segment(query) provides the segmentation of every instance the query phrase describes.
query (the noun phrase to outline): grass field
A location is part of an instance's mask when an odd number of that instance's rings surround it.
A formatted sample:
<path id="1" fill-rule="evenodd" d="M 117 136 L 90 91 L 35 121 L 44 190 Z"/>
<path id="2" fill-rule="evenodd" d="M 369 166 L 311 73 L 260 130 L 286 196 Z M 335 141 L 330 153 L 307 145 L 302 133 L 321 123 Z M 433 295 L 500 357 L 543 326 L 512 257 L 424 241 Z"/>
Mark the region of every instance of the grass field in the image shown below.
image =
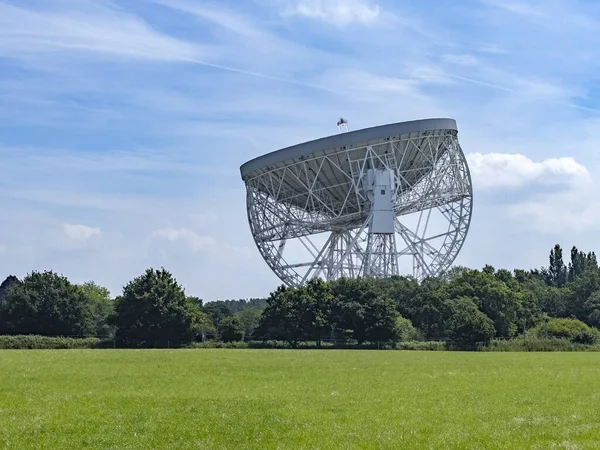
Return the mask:
<path id="1" fill-rule="evenodd" d="M 0 351 L 0 448 L 73 449 L 230 449 L 261 448 L 319 449 L 458 448 L 471 449 L 518 448 L 600 448 L 600 353 L 469 353 L 447 352 L 239 350 L 98 350 Z"/>

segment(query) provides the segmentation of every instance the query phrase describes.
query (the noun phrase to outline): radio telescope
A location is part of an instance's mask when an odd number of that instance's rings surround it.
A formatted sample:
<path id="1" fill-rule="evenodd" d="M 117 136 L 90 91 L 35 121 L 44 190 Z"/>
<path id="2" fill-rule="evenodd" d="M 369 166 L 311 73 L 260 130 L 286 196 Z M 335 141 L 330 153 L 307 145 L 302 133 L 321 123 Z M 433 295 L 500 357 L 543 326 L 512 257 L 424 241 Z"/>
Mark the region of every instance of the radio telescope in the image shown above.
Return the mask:
<path id="1" fill-rule="evenodd" d="M 246 162 L 240 169 L 247 191 L 247 211 L 250 228 L 259 251 L 274 273 L 288 286 L 299 286 L 315 276 L 330 281 L 342 277 L 388 277 L 407 274 L 419 280 L 443 274 L 451 265 L 461 249 L 469 228 L 472 209 L 472 185 L 468 166 L 457 137 L 458 132 L 455 119 L 437 118 L 396 123 L 345 132 L 281 149 Z"/>

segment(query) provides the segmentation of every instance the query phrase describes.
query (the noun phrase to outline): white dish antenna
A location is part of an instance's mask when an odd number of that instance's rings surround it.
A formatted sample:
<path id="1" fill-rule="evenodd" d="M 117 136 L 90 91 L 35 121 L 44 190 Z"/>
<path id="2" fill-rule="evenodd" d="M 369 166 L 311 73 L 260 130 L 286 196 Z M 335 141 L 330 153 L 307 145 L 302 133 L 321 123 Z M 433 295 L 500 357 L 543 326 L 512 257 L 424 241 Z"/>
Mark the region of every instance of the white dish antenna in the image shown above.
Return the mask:
<path id="1" fill-rule="evenodd" d="M 470 224 L 472 208 L 472 184 L 467 162 L 458 141 L 456 122 L 452 119 L 430 119 L 397 123 L 348 132 L 346 119 L 337 121 L 340 133 L 273 152 L 245 163 L 240 170 L 247 189 L 247 208 L 249 224 L 259 251 L 269 266 L 286 285 L 298 286 L 315 277 L 332 280 L 342 277 L 386 277 L 410 274 L 419 280 L 443 274 L 453 263 L 464 243 Z"/>

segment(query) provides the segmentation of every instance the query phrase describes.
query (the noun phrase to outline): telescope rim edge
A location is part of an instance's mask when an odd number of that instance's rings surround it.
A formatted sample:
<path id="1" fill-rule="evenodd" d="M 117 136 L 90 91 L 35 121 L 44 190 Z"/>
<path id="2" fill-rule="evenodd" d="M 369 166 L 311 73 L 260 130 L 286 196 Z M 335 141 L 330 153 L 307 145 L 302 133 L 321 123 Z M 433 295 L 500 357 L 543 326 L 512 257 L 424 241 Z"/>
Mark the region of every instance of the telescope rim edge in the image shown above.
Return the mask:
<path id="1" fill-rule="evenodd" d="M 240 172 L 243 180 L 253 173 L 274 164 L 279 164 L 286 161 L 308 156 L 331 149 L 347 146 L 388 136 L 403 135 L 438 130 L 453 130 L 458 132 L 456 120 L 451 118 L 428 118 L 387 124 L 331 135 L 282 148 L 257 157 L 250 160 L 240 166 Z"/>

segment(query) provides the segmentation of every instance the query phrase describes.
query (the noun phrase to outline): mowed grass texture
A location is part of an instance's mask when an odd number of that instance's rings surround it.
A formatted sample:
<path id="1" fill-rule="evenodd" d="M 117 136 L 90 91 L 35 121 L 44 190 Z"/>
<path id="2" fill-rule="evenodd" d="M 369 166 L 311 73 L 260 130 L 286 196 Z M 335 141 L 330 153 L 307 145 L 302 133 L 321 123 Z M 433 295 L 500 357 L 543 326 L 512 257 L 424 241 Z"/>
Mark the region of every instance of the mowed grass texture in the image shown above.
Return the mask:
<path id="1" fill-rule="evenodd" d="M 448 448 L 475 449 L 515 448 L 552 449 L 600 448 L 600 353 L 480 353 L 373 351 L 208 350 L 98 350 L 0 351 L 0 448 L 71 449 L 384 449 Z"/>

